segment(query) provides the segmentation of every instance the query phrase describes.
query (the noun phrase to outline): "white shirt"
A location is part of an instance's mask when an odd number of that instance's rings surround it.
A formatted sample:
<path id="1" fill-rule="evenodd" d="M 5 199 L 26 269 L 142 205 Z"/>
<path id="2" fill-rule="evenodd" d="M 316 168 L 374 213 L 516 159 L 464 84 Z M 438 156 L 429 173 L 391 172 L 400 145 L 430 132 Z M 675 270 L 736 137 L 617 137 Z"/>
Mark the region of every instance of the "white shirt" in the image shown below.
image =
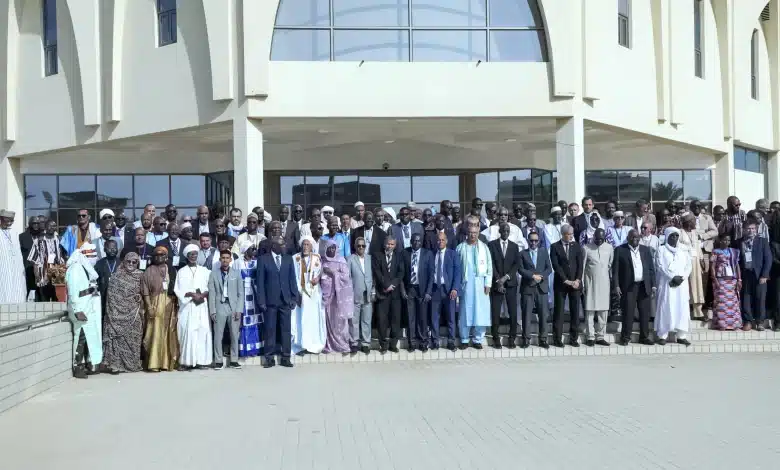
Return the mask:
<path id="1" fill-rule="evenodd" d="M 508 244 L 508 240 L 501 240 L 501 243 L 502 253 L 505 257 Z"/>
<path id="2" fill-rule="evenodd" d="M 365 256 L 363 256 L 357 255 L 359 260 L 359 264 L 360 268 L 364 275 L 365 275 Z"/>
<path id="3" fill-rule="evenodd" d="M 639 248 L 640 247 L 634 248 L 630 246 L 629 247 L 631 255 L 634 273 L 634 282 L 643 282 L 643 267 L 641 259 L 641 254 Z"/>
<path id="4" fill-rule="evenodd" d="M 372 236 L 373 229 L 373 225 L 372 228 L 364 231 L 364 238 L 368 246 L 370 244 Z"/>
<path id="5" fill-rule="evenodd" d="M 411 223 L 406 225 L 402 224 L 401 225 L 401 231 L 403 239 L 404 244 L 404 248 L 409 248 L 411 243 L 410 241 L 411 239 L 412 232 Z M 407 226 L 409 230 L 404 230 Z M 407 234 L 408 232 L 408 236 L 407 238 Z"/>
<path id="6" fill-rule="evenodd" d="M 444 274 L 444 269 L 443 264 L 444 258 L 446 254 L 446 248 L 438 251 L 435 262 L 436 263 L 434 268 L 435 272 L 440 269 L 440 278 L 437 280 L 439 285 L 445 285 Z"/>

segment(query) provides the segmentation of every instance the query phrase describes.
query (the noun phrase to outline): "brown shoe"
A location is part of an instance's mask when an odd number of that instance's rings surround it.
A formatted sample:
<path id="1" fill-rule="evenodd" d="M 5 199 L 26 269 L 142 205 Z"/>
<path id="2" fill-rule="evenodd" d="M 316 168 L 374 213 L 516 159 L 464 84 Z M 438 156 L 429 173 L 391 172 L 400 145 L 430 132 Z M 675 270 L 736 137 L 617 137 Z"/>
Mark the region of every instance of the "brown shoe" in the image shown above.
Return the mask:
<path id="1" fill-rule="evenodd" d="M 752 325 L 750 322 L 746 322 L 743 326 L 743 331 L 751 331 L 752 329 Z"/>

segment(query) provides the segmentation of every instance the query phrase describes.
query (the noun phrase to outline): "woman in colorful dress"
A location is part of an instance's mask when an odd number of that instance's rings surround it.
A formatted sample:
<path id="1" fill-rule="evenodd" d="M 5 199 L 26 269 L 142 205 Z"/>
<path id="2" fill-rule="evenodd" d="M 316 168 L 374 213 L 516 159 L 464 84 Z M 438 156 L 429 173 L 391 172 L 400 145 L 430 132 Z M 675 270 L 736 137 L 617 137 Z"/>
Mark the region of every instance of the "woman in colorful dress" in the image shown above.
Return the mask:
<path id="1" fill-rule="evenodd" d="M 313 251 L 316 244 L 313 238 L 306 236 L 301 241 L 302 252 L 294 255 L 293 259 L 301 297 L 301 303 L 293 312 L 291 329 L 292 335 L 292 352 L 300 355 L 307 353 L 318 354 L 324 350 L 327 338 L 326 319 L 322 299 L 322 294 L 320 283 L 322 268 L 322 261 L 320 256 Z"/>
<path id="2" fill-rule="evenodd" d="M 353 316 L 354 312 L 353 297 L 353 290 L 351 282 L 349 266 L 343 256 L 338 253 L 337 246 L 333 240 L 329 240 L 325 252 L 323 263 L 321 283 L 322 295 L 322 301 L 325 313 L 327 330 L 327 339 L 324 352 L 350 353 L 350 344 L 349 321 Z"/>
<path id="3" fill-rule="evenodd" d="M 726 232 L 717 238 L 717 248 L 712 251 L 710 277 L 712 281 L 713 295 L 713 328 L 721 330 L 738 330 L 742 328 L 741 305 L 739 295 L 741 288 L 741 274 L 739 264 L 739 250 L 731 248 L 731 237 Z"/>
<path id="4" fill-rule="evenodd" d="M 260 334 L 260 315 L 255 308 L 255 303 L 254 282 L 257 272 L 257 262 L 255 258 L 256 248 L 255 244 L 250 240 L 244 240 L 239 244 L 239 249 L 241 256 L 233 262 L 232 267 L 240 271 L 244 284 L 244 306 L 239 339 L 239 357 L 250 357 L 257 356 L 260 352 L 262 345 Z"/>
<path id="5" fill-rule="evenodd" d="M 163 246 L 159 246 L 154 249 L 151 266 L 141 275 L 141 291 L 145 313 L 145 330 L 143 340 L 143 346 L 145 366 L 147 370 L 157 372 L 161 370 L 172 371 L 177 369 L 179 360 L 178 320 L 178 303 L 174 290 L 177 270 L 168 263 L 168 249 Z"/>
<path id="6" fill-rule="evenodd" d="M 142 369 L 141 358 L 141 347 L 143 330 L 141 284 L 140 280 L 143 273 L 139 268 L 139 256 L 135 253 L 128 253 L 116 273 L 112 276 L 108 286 L 103 328 L 103 347 L 104 351 L 103 362 L 108 371 L 113 374 L 124 372 L 137 372 Z"/>

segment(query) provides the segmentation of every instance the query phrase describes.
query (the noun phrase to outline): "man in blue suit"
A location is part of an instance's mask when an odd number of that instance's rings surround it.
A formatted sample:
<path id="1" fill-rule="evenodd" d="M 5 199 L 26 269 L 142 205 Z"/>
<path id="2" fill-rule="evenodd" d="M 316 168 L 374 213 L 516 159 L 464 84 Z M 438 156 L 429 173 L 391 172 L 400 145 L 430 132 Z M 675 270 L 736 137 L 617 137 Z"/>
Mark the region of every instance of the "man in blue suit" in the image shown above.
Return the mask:
<path id="1" fill-rule="evenodd" d="M 772 255 L 768 240 L 757 235 L 757 224 L 750 220 L 744 224 L 743 238 L 737 241 L 740 249 L 740 265 L 742 273 L 742 303 L 743 329 L 747 331 L 751 330 L 751 322 L 758 331 L 764 331 L 764 321 L 766 317 L 766 305 L 767 283 L 772 265 Z"/>
<path id="2" fill-rule="evenodd" d="M 455 320 L 456 303 L 461 287 L 462 275 L 460 263 L 460 259 L 455 250 L 448 248 L 449 243 L 446 233 L 438 232 L 438 246 L 433 255 L 433 271 L 431 317 L 430 327 L 431 331 L 431 349 L 439 349 L 440 314 L 443 310 L 447 320 L 447 350 L 456 351 L 455 338 L 456 325 Z"/>
<path id="3" fill-rule="evenodd" d="M 413 234 L 418 234 L 423 238 L 424 232 L 423 227 L 421 223 L 412 221 L 411 216 L 411 210 L 407 207 L 403 207 L 399 213 L 399 222 L 392 226 L 391 234 L 396 240 L 396 251 L 400 253 L 406 249 L 411 247 L 411 240 Z"/>
<path id="4" fill-rule="evenodd" d="M 547 337 L 548 301 L 548 278 L 552 271 L 552 264 L 547 250 L 541 246 L 538 232 L 530 232 L 528 238 L 529 248 L 521 253 L 520 265 L 522 305 L 522 333 L 521 348 L 527 348 L 530 340 L 530 331 L 531 316 L 535 308 L 538 315 L 538 329 L 539 346 L 545 349 L 549 348 Z"/>
<path id="5" fill-rule="evenodd" d="M 402 298 L 406 301 L 408 324 L 407 328 L 408 342 L 408 348 L 410 352 L 418 349 L 423 353 L 428 351 L 428 306 L 431 300 L 431 294 L 433 279 L 433 256 L 431 252 L 422 248 L 422 234 L 414 233 L 411 238 L 411 247 L 404 251 L 404 280 L 401 291 Z"/>
<path id="6" fill-rule="evenodd" d="M 299 292 L 297 286 L 295 271 L 291 256 L 285 253 L 285 240 L 281 237 L 275 237 L 272 241 L 272 252 L 261 256 L 258 263 L 255 283 L 258 309 L 264 313 L 264 347 L 265 363 L 263 367 L 268 368 L 275 366 L 275 357 L 277 330 L 277 323 L 281 327 L 281 366 L 286 367 L 293 367 L 291 360 L 291 311 L 299 302 Z"/>
<path id="7" fill-rule="evenodd" d="M 456 247 L 456 239 L 454 230 L 450 221 L 441 213 L 434 216 L 434 230 L 426 231 L 425 234 L 423 244 L 423 248 L 434 252 L 438 250 L 438 239 L 440 233 L 444 233 L 447 238 L 448 242 L 447 248 L 454 250 Z M 449 227 L 447 224 L 449 221 Z"/>

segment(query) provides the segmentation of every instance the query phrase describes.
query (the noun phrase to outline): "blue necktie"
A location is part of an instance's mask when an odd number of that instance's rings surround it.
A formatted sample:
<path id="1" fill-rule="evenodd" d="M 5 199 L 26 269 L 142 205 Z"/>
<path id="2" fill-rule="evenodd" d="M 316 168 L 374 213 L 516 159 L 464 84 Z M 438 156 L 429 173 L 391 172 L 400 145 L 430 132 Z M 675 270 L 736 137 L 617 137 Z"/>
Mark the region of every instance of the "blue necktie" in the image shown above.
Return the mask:
<path id="1" fill-rule="evenodd" d="M 535 267 L 536 267 L 537 261 L 537 254 L 536 250 L 532 250 L 531 253 L 532 262 L 534 266 Z"/>

